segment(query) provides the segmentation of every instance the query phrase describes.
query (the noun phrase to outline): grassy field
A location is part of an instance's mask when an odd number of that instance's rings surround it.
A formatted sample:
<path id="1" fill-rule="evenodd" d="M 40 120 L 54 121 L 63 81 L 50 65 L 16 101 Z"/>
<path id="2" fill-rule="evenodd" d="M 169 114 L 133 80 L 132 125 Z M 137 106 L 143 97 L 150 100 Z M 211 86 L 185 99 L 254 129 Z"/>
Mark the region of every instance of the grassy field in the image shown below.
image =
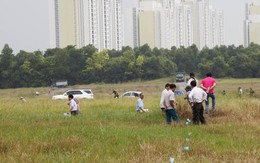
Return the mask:
<path id="1" fill-rule="evenodd" d="M 94 91 L 95 99 L 91 100 L 80 100 L 81 114 L 76 117 L 64 117 L 63 113 L 68 111 L 67 100 L 54 101 L 50 99 L 52 95 L 65 90 L 53 89 L 48 94 L 49 88 L 32 88 L 10 89 L 1 90 L 0 121 L 0 162 L 119 162 L 150 162 L 169 162 L 169 157 L 174 157 L 176 162 L 245 162 L 256 163 L 260 161 L 260 79 L 219 79 L 216 91 L 218 112 L 206 117 L 207 125 L 203 126 L 184 125 L 186 118 L 191 118 L 191 111 L 182 96 L 177 98 L 178 105 L 177 110 L 181 119 L 182 125 L 166 125 L 165 116 L 159 108 L 160 95 L 165 83 L 171 79 L 162 79 L 152 81 L 127 83 L 123 84 L 97 84 L 82 86 L 73 86 L 73 88 L 90 88 Z M 113 99 L 112 89 L 116 88 L 121 93 L 128 90 L 139 90 L 145 93 L 144 105 L 151 111 L 148 113 L 135 113 L 136 99 Z M 237 96 L 237 89 L 240 85 L 245 91 L 241 98 Z M 248 91 L 252 87 L 256 91 L 256 97 L 250 97 Z M 28 101 L 23 103 L 18 100 L 21 95 Z M 37 90 L 43 95 L 37 97 L 33 96 Z M 189 146 L 189 151 L 183 151 L 184 146 Z M 226 90 L 227 96 L 221 94 L 222 90 Z M 186 137 L 190 141 L 185 141 Z"/>

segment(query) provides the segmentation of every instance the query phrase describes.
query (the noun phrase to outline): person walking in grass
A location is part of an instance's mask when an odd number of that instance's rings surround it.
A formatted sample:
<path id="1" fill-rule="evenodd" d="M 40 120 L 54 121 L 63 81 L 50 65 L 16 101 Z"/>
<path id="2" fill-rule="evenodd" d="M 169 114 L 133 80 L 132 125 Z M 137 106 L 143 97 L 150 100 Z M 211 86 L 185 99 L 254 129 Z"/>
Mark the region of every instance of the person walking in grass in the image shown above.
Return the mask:
<path id="1" fill-rule="evenodd" d="M 207 93 L 201 89 L 202 88 L 197 87 L 197 85 L 196 81 L 191 81 L 191 87 L 192 89 L 189 94 L 188 97 L 192 107 L 193 119 L 192 118 L 193 124 L 199 125 L 199 122 L 201 122 L 201 124 L 206 124 L 205 118 L 204 118 L 203 114 L 204 110 L 202 102 L 205 100 L 207 100 Z"/>
<path id="2" fill-rule="evenodd" d="M 176 90 L 176 85 L 174 84 L 170 84 L 170 89 L 167 94 L 165 100 L 165 108 L 166 118 L 167 124 L 171 124 L 171 119 L 173 119 L 176 123 L 180 123 L 180 120 L 176 111 L 176 100 L 174 94 L 175 88 Z"/>
<path id="3" fill-rule="evenodd" d="M 165 98 L 167 97 L 168 92 L 170 88 L 170 84 L 168 82 L 166 85 L 165 83 L 165 88 L 162 92 L 161 95 L 160 104 L 160 108 L 163 110 L 165 110 L 166 106 L 165 102 Z"/>
<path id="4" fill-rule="evenodd" d="M 207 73 L 205 78 L 201 81 L 201 88 L 207 93 L 206 108 L 206 114 L 209 114 L 209 96 L 212 100 L 212 110 L 215 111 L 216 109 L 216 98 L 214 93 L 214 89 L 216 85 L 216 80 L 213 78 L 211 73 Z"/>
<path id="5" fill-rule="evenodd" d="M 74 115 L 78 115 L 78 106 L 74 99 L 73 100 L 73 95 L 69 95 L 68 97 L 69 103 L 68 104 L 70 109 L 69 112 L 70 110 L 71 115 L 76 116 Z"/>

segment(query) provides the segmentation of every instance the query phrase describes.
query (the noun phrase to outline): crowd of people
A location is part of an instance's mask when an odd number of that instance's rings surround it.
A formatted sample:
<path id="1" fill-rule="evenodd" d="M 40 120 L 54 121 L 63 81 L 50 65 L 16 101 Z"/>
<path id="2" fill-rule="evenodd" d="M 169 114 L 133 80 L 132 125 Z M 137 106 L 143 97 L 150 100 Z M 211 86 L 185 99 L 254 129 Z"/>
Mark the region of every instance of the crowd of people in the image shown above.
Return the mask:
<path id="1" fill-rule="evenodd" d="M 206 121 L 204 117 L 204 108 L 203 103 L 205 100 L 205 114 L 210 114 L 210 104 L 209 100 L 211 99 L 212 103 L 212 112 L 216 112 L 216 98 L 214 90 L 216 86 L 216 79 L 212 78 L 212 73 L 207 73 L 205 78 L 199 83 L 198 79 L 196 78 L 194 73 L 190 73 L 190 77 L 185 88 L 186 92 L 186 96 L 185 98 L 192 109 L 192 116 L 193 114 L 192 120 L 193 124 L 206 124 Z M 177 103 L 175 97 L 174 93 L 176 89 L 176 85 L 167 83 L 164 89 L 161 94 L 160 105 L 161 110 L 166 113 L 166 120 L 167 124 L 171 124 L 172 120 L 176 123 L 180 123 L 180 121 L 176 108 Z M 74 99 L 72 94 L 68 96 L 69 104 L 68 102 L 70 115 L 78 115 L 80 110 L 79 103 L 78 99 Z M 136 106 L 136 112 L 149 112 L 149 110 L 144 108 L 144 102 L 143 104 L 144 95 L 145 94 L 141 93 L 137 101 Z M 114 98 L 120 97 L 116 90 L 113 90 L 112 94 L 114 94 Z M 242 95 L 242 89 L 240 86 L 239 90 L 239 94 Z M 251 89 L 249 94 L 254 94 L 253 90 Z M 226 93 L 224 90 L 223 92 L 224 96 Z"/>
<path id="2" fill-rule="evenodd" d="M 194 73 L 190 73 L 190 79 L 188 80 L 186 88 L 185 88 L 187 96 L 185 98 L 191 107 L 193 116 L 192 120 L 193 124 L 206 124 L 206 122 L 203 113 L 204 115 L 204 109 L 203 104 L 204 100 L 206 104 L 206 114 L 210 114 L 209 99 L 210 97 L 212 100 L 212 112 L 216 111 L 216 98 L 214 93 L 214 89 L 216 85 L 216 80 L 213 78 L 211 73 L 207 73 L 205 78 L 201 81 L 200 86 L 197 78 L 196 78 Z M 166 113 L 166 120 L 167 124 L 171 124 L 172 120 L 176 123 L 180 123 L 180 121 L 176 108 L 177 103 L 175 97 L 174 93 L 176 88 L 176 85 L 167 83 L 164 90 L 163 90 L 161 94 L 160 105 L 161 110 Z M 143 101 L 144 96 L 142 93 L 137 101 L 137 105 L 136 110 L 140 112 L 146 112 L 144 108 Z"/>
<path id="3" fill-rule="evenodd" d="M 192 117 L 193 124 L 207 124 L 203 115 L 204 111 L 203 102 L 204 100 L 206 103 L 206 114 L 209 114 L 209 98 L 213 99 L 212 100 L 212 110 L 215 111 L 216 109 L 216 100 L 214 92 L 214 89 L 216 85 L 216 80 L 213 78 L 211 73 L 207 73 L 205 78 L 201 81 L 201 85 L 199 87 L 199 82 L 194 73 L 190 73 L 190 79 L 188 80 L 186 88 L 185 87 L 186 93 L 186 97 L 187 101 L 191 107 L 192 109 L 193 119 Z M 174 96 L 174 92 L 176 88 L 176 84 L 169 84 L 167 83 L 164 90 L 163 90 L 161 95 L 160 106 L 163 111 L 165 111 L 167 124 L 171 124 L 171 119 L 172 119 L 177 123 L 181 122 L 180 121 L 176 110 L 176 101 Z"/>

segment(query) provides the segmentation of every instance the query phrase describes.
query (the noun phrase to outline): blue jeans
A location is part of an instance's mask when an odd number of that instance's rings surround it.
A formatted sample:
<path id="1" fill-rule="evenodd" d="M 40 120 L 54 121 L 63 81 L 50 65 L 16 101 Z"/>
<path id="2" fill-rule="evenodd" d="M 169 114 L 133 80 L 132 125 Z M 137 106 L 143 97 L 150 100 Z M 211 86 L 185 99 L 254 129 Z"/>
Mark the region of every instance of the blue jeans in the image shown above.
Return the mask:
<path id="1" fill-rule="evenodd" d="M 171 118 L 177 123 L 178 123 L 180 122 L 179 118 L 175 109 L 167 109 L 166 111 L 165 109 L 166 115 L 167 124 L 171 124 Z"/>
<path id="2" fill-rule="evenodd" d="M 209 112 L 209 96 L 212 100 L 212 109 L 214 110 L 215 109 L 216 99 L 214 93 L 208 93 L 207 95 L 206 108 L 206 114 L 210 113 Z"/>

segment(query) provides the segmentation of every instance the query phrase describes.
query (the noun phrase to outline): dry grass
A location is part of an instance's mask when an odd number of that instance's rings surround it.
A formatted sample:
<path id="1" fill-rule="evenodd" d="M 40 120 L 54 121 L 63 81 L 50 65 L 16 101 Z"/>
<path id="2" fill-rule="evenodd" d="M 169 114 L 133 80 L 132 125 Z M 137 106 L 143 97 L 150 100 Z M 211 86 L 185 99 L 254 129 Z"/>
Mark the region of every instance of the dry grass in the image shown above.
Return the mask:
<path id="1" fill-rule="evenodd" d="M 1 90 L 1 96 L 2 100 L 0 108 L 0 158 L 1 162 L 132 162 L 169 162 L 169 158 L 173 156 L 177 162 L 260 162 L 260 146 L 259 142 L 260 128 L 260 101 L 258 97 L 251 97 L 247 94 L 239 98 L 236 94 L 238 83 L 243 85 L 244 88 L 250 88 L 253 80 L 258 95 L 258 89 L 260 86 L 260 79 L 248 80 L 241 82 L 241 80 L 218 80 L 217 95 L 217 105 L 218 111 L 206 116 L 207 126 L 185 126 L 184 122 L 186 118 L 191 118 L 191 110 L 182 96 L 177 98 L 178 105 L 177 110 L 182 122 L 182 125 L 166 125 L 164 113 L 159 108 L 159 104 L 160 93 L 164 84 L 170 79 L 160 79 L 162 80 L 121 84 L 101 84 L 82 86 L 73 86 L 73 88 L 91 88 L 95 93 L 95 100 L 81 100 L 81 115 L 77 117 L 66 118 L 62 115 L 68 109 L 65 101 L 54 101 L 50 100 L 52 94 L 57 93 L 62 90 L 55 89 L 49 96 L 48 93 L 49 88 L 30 88 Z M 134 111 L 135 107 L 136 99 L 113 99 L 112 91 L 115 87 L 120 93 L 130 90 L 141 90 L 145 95 L 145 106 L 151 110 L 146 114 L 139 114 Z M 23 103 L 18 100 L 20 96 L 24 96 L 28 102 Z M 228 95 L 224 96 L 219 93 L 223 89 L 227 90 Z M 34 96 L 35 91 L 40 91 L 43 95 L 39 97 Z M 190 151 L 183 151 L 183 146 L 190 146 Z M 190 138 L 189 142 L 185 142 L 185 138 Z M 191 131 L 192 135 L 188 135 Z"/>

